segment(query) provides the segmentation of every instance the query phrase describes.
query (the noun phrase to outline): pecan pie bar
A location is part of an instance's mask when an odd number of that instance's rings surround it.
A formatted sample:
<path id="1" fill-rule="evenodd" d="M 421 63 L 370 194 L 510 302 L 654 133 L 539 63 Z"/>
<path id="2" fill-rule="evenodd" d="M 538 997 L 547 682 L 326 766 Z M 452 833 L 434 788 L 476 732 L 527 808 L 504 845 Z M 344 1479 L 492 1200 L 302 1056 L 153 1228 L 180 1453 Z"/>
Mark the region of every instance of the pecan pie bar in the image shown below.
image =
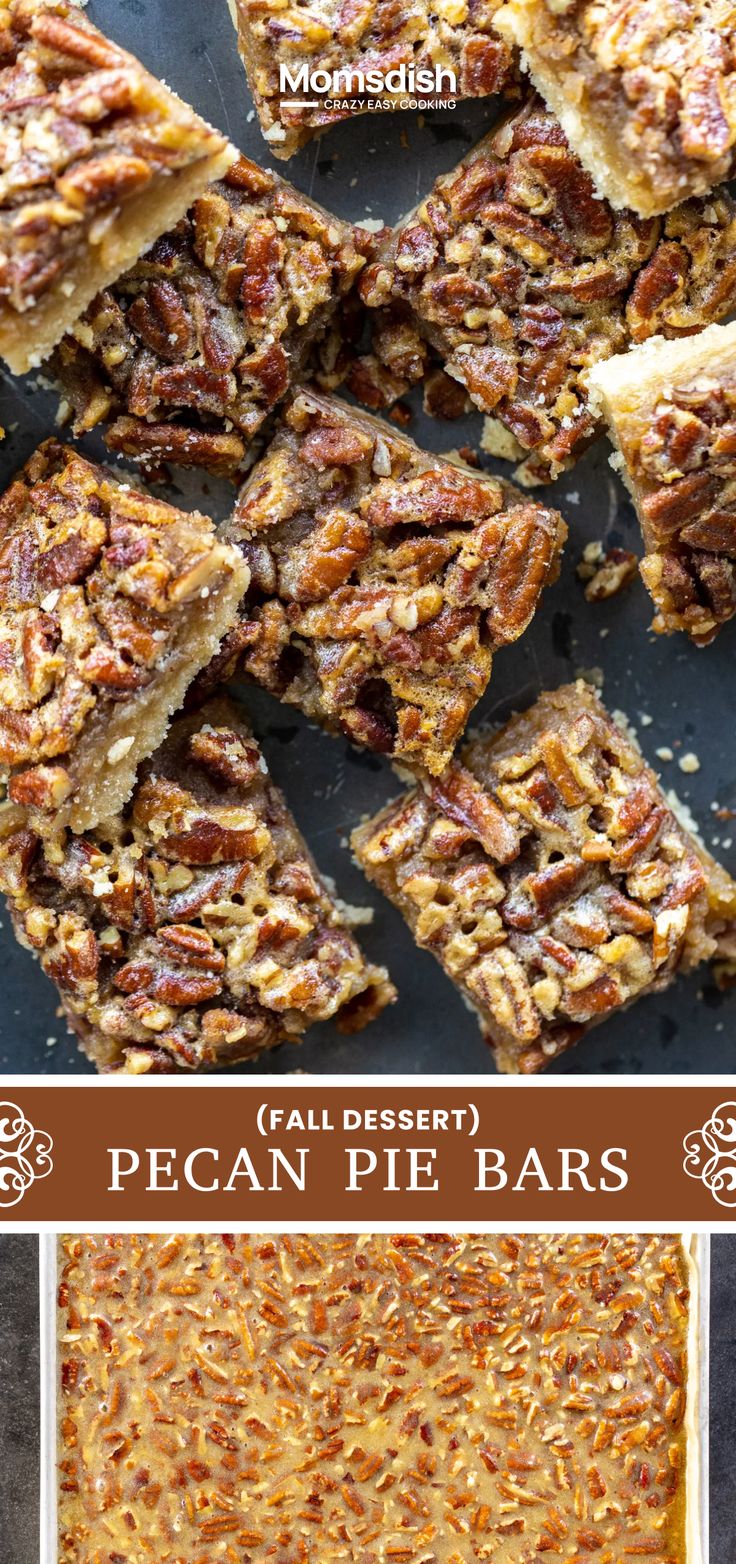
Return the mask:
<path id="1" fill-rule="evenodd" d="M 271 781 L 258 746 L 230 704 L 222 700 L 174 723 L 162 747 L 141 769 L 132 798 L 120 813 L 79 837 L 63 831 L 41 840 L 29 827 L 22 811 L 10 807 L 2 824 L 0 887 L 8 896 L 15 929 L 21 942 L 37 953 L 44 971 L 57 984 L 68 1022 L 97 1068 L 137 1074 L 218 1067 L 251 1058 L 285 1040 L 297 1041 L 310 1023 L 335 1017 L 341 1030 L 358 1031 L 396 996 L 385 970 L 368 965 L 350 931 L 347 912 L 328 891 L 282 798 Z"/>
<path id="2" fill-rule="evenodd" d="M 606 0 L 507 0 L 496 22 L 511 46 L 518 45 L 533 81 L 558 116 L 569 139 L 605 196 L 617 207 L 629 206 L 645 216 L 666 211 L 688 196 L 701 195 L 731 174 L 736 136 L 736 59 L 734 55 L 734 15 L 727 0 Z"/>
<path id="3" fill-rule="evenodd" d="M 600 196 L 565 138 L 560 124 L 536 97 L 532 99 L 484 138 L 456 169 L 440 177 L 426 200 L 395 230 L 363 273 L 359 287 L 365 303 L 374 308 L 408 303 L 428 341 L 489 420 L 485 445 L 495 455 L 525 459 L 517 477 L 529 483 L 550 481 L 573 462 L 597 430 L 584 383 L 585 369 L 653 334 L 686 335 L 726 315 L 736 301 L 736 206 L 722 189 L 707 203 L 690 200 L 662 221 L 614 211 Z"/>
<path id="4" fill-rule="evenodd" d="M 618 1564 L 648 1557 L 655 1564 L 698 1564 L 698 1271 L 679 1235 L 612 1234 L 172 1235 L 135 1234 L 63 1235 L 58 1251 L 59 1564 L 121 1564 L 132 1559 L 288 1561 L 303 1564 L 462 1564 L 473 1559 L 515 1564 L 547 1557 Z"/>
<path id="5" fill-rule="evenodd" d="M 80 831 L 118 809 L 132 789 L 137 764 L 162 741 L 171 712 L 180 705 L 189 682 L 214 655 L 222 638 L 236 620 L 240 600 L 249 580 L 241 553 L 218 540 L 212 521 L 197 513 L 186 513 L 122 482 L 71 449 L 46 440 L 0 498 L 0 771 L 13 801 L 30 809 L 43 830 L 58 822 Z"/>
<path id="6" fill-rule="evenodd" d="M 652 628 L 661 632 L 684 630 L 696 644 L 705 645 L 713 639 L 721 625 L 736 614 L 736 325 L 713 325 L 694 342 L 665 342 L 659 337 L 628 354 L 615 357 L 590 374 L 591 390 L 602 406 L 619 453 L 615 459 L 631 491 L 641 523 L 646 552 L 640 568 L 657 610 Z"/>
<path id="7" fill-rule="evenodd" d="M 446 73 L 438 82 L 439 96 L 455 100 L 491 95 L 514 88 L 517 77 L 515 50 L 502 41 L 493 22 L 502 0 L 362 0 L 290 0 L 229 0 L 240 50 L 264 136 L 275 156 L 287 159 L 316 133 L 367 108 L 400 107 L 402 97 L 414 96 L 413 89 L 395 86 L 397 70 L 431 71 L 441 67 Z M 334 94 L 341 102 L 330 108 L 317 101 L 309 86 L 285 90 L 281 78 L 282 68 L 293 73 L 305 66 L 310 73 L 350 72 L 352 84 Z M 385 80 L 381 91 L 364 90 L 360 75 L 378 71 Z M 418 96 L 438 96 L 433 90 Z"/>
<path id="8" fill-rule="evenodd" d="M 231 476 L 242 466 L 247 444 L 304 367 L 308 353 L 351 288 L 363 264 L 358 233 L 269 172 L 242 156 L 221 182 L 208 188 L 171 232 L 163 236 L 133 268 L 95 299 L 57 350 L 52 365 L 75 412 L 75 433 L 112 421 L 105 440 L 111 449 L 155 462 L 165 459 Z"/>
<path id="9" fill-rule="evenodd" d="M 216 667 L 218 675 L 239 656 L 241 668 L 283 700 L 362 745 L 440 771 L 449 759 L 471 710 L 487 686 L 494 649 L 520 637 L 533 615 L 543 587 L 556 577 L 565 527 L 557 512 L 525 499 L 503 482 L 425 453 L 389 426 L 332 398 L 305 391 L 294 399 L 270 448 L 251 474 L 225 535 L 242 548 L 251 572 L 251 589 Z"/>
<path id="10" fill-rule="evenodd" d="M 545 696 L 495 734 L 474 739 L 444 775 L 416 787 L 354 833 L 353 846 L 362 868 L 403 913 L 418 944 L 434 954 L 476 1013 L 500 1070 L 510 1073 L 533 1073 L 577 1041 L 588 1028 L 644 994 L 664 989 L 676 974 L 714 956 L 736 927 L 736 884 L 680 824 L 651 771 L 622 729 L 609 717 L 592 690 L 580 682 Z"/>
<path id="11" fill-rule="evenodd" d="M 15 372 L 25 371 L 45 356 L 98 291 L 121 273 L 158 235 L 174 224 L 208 182 L 221 176 L 237 154 L 226 141 L 128 53 L 102 35 L 71 0 L 0 0 L 0 352 Z"/>

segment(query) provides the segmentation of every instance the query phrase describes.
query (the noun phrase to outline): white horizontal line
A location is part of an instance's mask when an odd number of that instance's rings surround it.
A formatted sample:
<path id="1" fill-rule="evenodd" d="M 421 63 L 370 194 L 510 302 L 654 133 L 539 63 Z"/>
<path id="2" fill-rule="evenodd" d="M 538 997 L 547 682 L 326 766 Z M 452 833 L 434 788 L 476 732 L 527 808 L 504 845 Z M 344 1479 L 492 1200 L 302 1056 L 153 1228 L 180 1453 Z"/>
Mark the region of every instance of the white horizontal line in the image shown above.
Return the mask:
<path id="1" fill-rule="evenodd" d="M 282 99 L 282 105 L 288 107 L 302 108 L 303 107 L 319 107 L 319 103 L 318 100 L 288 100 Z"/>

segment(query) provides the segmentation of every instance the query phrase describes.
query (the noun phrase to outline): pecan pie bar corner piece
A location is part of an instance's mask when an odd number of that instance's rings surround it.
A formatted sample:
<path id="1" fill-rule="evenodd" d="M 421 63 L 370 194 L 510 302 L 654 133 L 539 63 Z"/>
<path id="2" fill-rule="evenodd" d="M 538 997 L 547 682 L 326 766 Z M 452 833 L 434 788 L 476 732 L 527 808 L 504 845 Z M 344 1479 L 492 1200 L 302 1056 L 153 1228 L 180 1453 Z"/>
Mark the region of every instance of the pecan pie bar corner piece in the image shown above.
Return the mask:
<path id="1" fill-rule="evenodd" d="M 225 176 L 196 199 L 186 216 L 114 284 L 98 295 L 59 346 L 50 364 L 74 413 L 74 432 L 78 434 L 103 422 L 107 446 L 119 453 L 156 463 L 166 460 L 234 478 L 244 467 L 247 447 L 271 411 L 305 370 L 306 360 L 351 289 L 364 263 L 361 234 L 270 172 L 241 155 Z"/>
<path id="2" fill-rule="evenodd" d="M 695 1269 L 680 1234 L 556 1233 L 228 1234 L 62 1234 L 58 1254 L 58 1422 L 59 1564 L 138 1564 L 138 1559 L 292 1561 L 315 1564 L 365 1564 L 371 1561 L 516 1564 L 546 1558 L 698 1564 L 699 1340 L 701 1305 Z"/>
<path id="3" fill-rule="evenodd" d="M 102 35 L 72 0 L 0 0 L 0 352 L 16 374 L 40 363 L 99 290 L 120 274 L 156 237 L 174 224 L 209 182 L 221 176 L 236 156 L 235 149 L 127 52 Z"/>
<path id="4" fill-rule="evenodd" d="M 241 546 L 251 572 L 251 585 L 232 644 L 244 671 L 282 699 L 363 746 L 441 772 L 490 676 L 493 651 L 519 638 L 532 618 L 543 588 L 556 578 L 566 527 L 557 511 L 526 499 L 500 480 L 426 454 L 388 425 L 329 396 L 303 391 L 294 398 L 268 451 L 250 476 L 225 535 Z"/>
<path id="5" fill-rule="evenodd" d="M 664 989 L 676 974 L 731 949 L 736 921 L 736 884 L 684 828 L 632 741 L 605 711 L 594 692 L 581 682 L 545 695 L 494 735 L 476 738 L 442 777 L 425 781 L 353 833 L 353 849 L 363 870 L 401 910 L 418 944 L 432 952 L 475 1011 L 502 1072 L 537 1072 L 596 1024 L 644 994 Z"/>
<path id="6" fill-rule="evenodd" d="M 336 71 L 379 72 L 383 78 L 401 68 L 433 71 L 438 66 L 453 74 L 454 90 L 447 73 L 438 83 L 441 97 L 458 100 L 518 90 L 517 53 L 495 31 L 494 16 L 502 0 L 352 0 L 313 0 L 309 6 L 294 0 L 228 0 L 241 55 L 265 139 L 276 158 L 288 159 L 316 134 L 364 109 L 353 106 L 361 96 L 360 83 L 334 94 L 344 101 L 331 108 L 320 105 L 306 81 L 292 90 L 283 86 L 282 70 L 295 74 L 298 67 L 330 75 Z M 375 108 L 398 107 L 405 92 L 391 87 L 391 77 L 380 93 L 372 92 Z"/>
<path id="7" fill-rule="evenodd" d="M 13 802 L 27 808 L 42 831 L 64 823 L 79 831 L 117 810 L 132 790 L 137 764 L 157 747 L 192 678 L 208 663 L 234 622 L 250 577 L 240 552 L 219 540 L 210 519 L 198 513 L 186 513 L 120 480 L 53 439 L 42 444 L 0 499 L 0 771 Z"/>
<path id="8" fill-rule="evenodd" d="M 588 376 L 592 395 L 601 406 L 617 449 L 612 461 L 621 471 L 631 492 L 641 524 L 646 552 L 639 569 L 657 610 L 652 628 L 660 632 L 685 631 L 698 646 L 711 642 L 722 624 L 736 615 L 736 324 L 711 326 L 697 338 L 674 342 L 657 338 L 599 366 Z"/>
<path id="9" fill-rule="evenodd" d="M 662 213 L 692 195 L 703 195 L 732 173 L 736 136 L 736 66 L 733 49 L 733 17 L 730 5 L 704 0 L 634 0 L 623 7 L 614 0 L 507 0 L 497 17 L 497 26 L 510 45 L 518 46 L 533 82 L 558 116 L 568 138 L 603 194 L 615 207 L 629 207 L 645 216 Z"/>
<path id="10" fill-rule="evenodd" d="M 534 94 L 486 135 L 455 169 L 439 177 L 428 197 L 383 241 L 360 277 L 359 292 L 371 310 L 408 305 L 426 339 L 487 419 L 483 445 L 491 454 L 521 461 L 516 477 L 527 485 L 549 482 L 572 465 L 600 427 L 589 405 L 584 373 L 597 363 L 658 332 L 670 337 L 694 332 L 729 313 L 736 300 L 736 206 L 724 188 L 704 202 L 693 198 L 663 219 L 642 219 L 630 211 L 617 211 L 599 197 L 592 180 L 568 144 L 559 121 Z"/>
<path id="11" fill-rule="evenodd" d="M 385 969 L 367 963 L 349 927 L 349 911 L 337 902 L 322 879 L 251 734 L 230 702 L 220 699 L 173 723 L 163 745 L 141 768 L 131 800 L 120 812 L 79 836 L 63 830 L 41 839 L 29 826 L 23 811 L 9 805 L 0 823 L 0 888 L 8 895 L 15 931 L 58 987 L 69 1025 L 99 1069 L 139 1074 L 220 1067 L 253 1057 L 283 1041 L 297 1041 L 310 1023 L 333 1018 L 344 1032 L 359 1030 L 396 997 Z"/>

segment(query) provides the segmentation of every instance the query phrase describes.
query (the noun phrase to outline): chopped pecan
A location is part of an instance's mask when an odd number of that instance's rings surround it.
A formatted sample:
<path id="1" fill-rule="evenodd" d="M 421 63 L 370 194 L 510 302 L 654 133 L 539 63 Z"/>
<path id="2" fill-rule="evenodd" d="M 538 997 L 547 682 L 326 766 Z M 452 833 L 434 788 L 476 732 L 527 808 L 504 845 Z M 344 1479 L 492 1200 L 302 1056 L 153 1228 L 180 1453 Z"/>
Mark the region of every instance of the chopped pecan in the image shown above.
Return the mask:
<path id="1" fill-rule="evenodd" d="M 366 873 L 401 909 L 419 945 L 431 950 L 477 1012 L 500 1069 L 514 1073 L 537 1071 L 606 1015 L 670 981 L 676 972 L 729 951 L 736 927 L 736 884 L 682 827 L 660 793 L 656 777 L 589 688 L 581 683 L 545 696 L 495 734 L 474 740 L 444 775 L 405 795 L 353 834 L 353 850 Z"/>
<path id="2" fill-rule="evenodd" d="M 630 345 L 658 333 L 674 338 L 723 318 L 736 302 L 736 208 L 724 189 L 708 201 L 690 200 L 663 219 L 644 219 L 602 200 L 550 111 L 531 96 L 522 108 L 483 138 L 458 168 L 438 179 L 429 197 L 381 243 L 358 283 L 363 300 L 381 319 L 407 309 L 446 370 L 506 436 L 487 447 L 501 456 L 526 455 L 516 475 L 528 485 L 551 481 L 574 462 L 596 433 L 597 421 L 589 401 L 587 371 Z M 389 372 L 378 329 L 371 344 L 378 380 L 382 364 Z"/>
<path id="3" fill-rule="evenodd" d="M 5 119 L 2 132 L 3 184 L 0 200 L 0 295 L 3 303 L 0 348 L 17 373 L 44 357 L 79 315 L 79 307 L 96 287 L 104 287 L 139 249 L 137 228 L 155 232 L 157 204 L 161 209 L 161 228 L 172 219 L 178 180 L 182 188 L 181 211 L 201 175 L 199 188 L 225 171 L 233 156 L 225 140 L 150 75 L 135 58 L 101 35 L 73 0 L 4 0 L 0 90 Z M 163 312 L 139 307 L 148 331 L 162 341 L 167 306 L 162 298 Z"/>
<path id="4" fill-rule="evenodd" d="M 620 450 L 623 470 L 637 509 L 646 546 L 640 571 L 656 605 L 654 629 L 661 632 L 685 631 L 697 645 L 707 645 L 736 610 L 736 327 L 712 325 L 699 339 L 668 343 L 659 339 L 629 355 L 601 366 L 591 379 Z"/>
<path id="5" fill-rule="evenodd" d="M 252 588 L 242 604 L 241 635 L 226 648 L 216 670 L 233 667 L 231 647 L 243 669 L 281 698 L 368 748 L 424 763 L 433 774 L 441 772 L 490 674 L 492 650 L 517 638 L 529 623 L 545 585 L 555 579 L 565 526 L 556 512 L 535 503 L 521 504 L 519 494 L 494 478 L 425 454 L 393 429 L 328 397 L 305 391 L 294 398 L 268 451 L 252 471 L 225 534 L 242 548 L 251 570 Z"/>
<path id="6" fill-rule="evenodd" d="M 74 414 L 76 432 L 104 421 L 109 447 L 151 463 L 170 461 L 234 478 L 242 468 L 248 443 L 306 365 L 314 347 L 349 292 L 364 262 L 357 232 L 242 156 L 223 181 L 210 187 L 172 231 L 91 304 L 54 355 L 54 369 Z"/>
<path id="7" fill-rule="evenodd" d="M 287 1039 L 297 1040 L 310 1022 L 333 1017 L 351 1031 L 365 1024 L 395 997 L 385 970 L 368 964 L 315 867 L 280 794 L 275 790 L 256 742 L 227 703 L 219 702 L 175 723 L 161 749 L 142 767 L 132 799 L 118 814 L 80 836 L 59 828 L 41 841 L 26 828 L 24 811 L 13 809 L 0 836 L 0 886 L 10 898 L 18 937 L 38 951 L 42 967 L 60 988 L 68 1018 L 98 1068 L 144 1073 L 151 1069 L 205 1069 L 251 1057 Z M 60 768 L 40 767 L 15 779 L 19 801 L 27 805 L 35 788 L 55 787 Z"/>

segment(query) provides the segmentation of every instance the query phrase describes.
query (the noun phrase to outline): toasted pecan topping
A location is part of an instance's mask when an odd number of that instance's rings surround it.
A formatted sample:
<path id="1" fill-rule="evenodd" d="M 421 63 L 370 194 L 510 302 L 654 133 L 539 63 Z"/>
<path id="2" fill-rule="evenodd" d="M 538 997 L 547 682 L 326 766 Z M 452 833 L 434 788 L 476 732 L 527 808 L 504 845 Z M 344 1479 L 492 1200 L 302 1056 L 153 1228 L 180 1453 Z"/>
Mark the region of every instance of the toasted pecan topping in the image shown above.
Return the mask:
<path id="1" fill-rule="evenodd" d="M 77 6 L 66 0 L 0 0 L 0 300 L 15 312 L 27 312 L 81 260 L 84 251 L 104 246 L 121 207 L 161 179 L 175 175 L 226 147 L 224 140 L 150 75 L 135 58 L 103 36 Z"/>
<path id="2" fill-rule="evenodd" d="M 429 71 L 444 67 L 439 96 L 455 99 L 482 97 L 516 89 L 517 68 L 515 51 L 501 39 L 494 26 L 494 16 L 503 0 L 411 0 L 411 5 L 393 0 L 315 0 L 307 7 L 297 3 L 273 4 L 273 0 L 234 0 L 231 8 L 236 15 L 239 44 L 264 135 L 276 157 L 287 158 L 320 130 L 367 109 L 399 106 L 407 91 L 393 88 L 390 74 L 402 68 Z M 337 95 L 351 104 L 330 108 L 294 101 L 295 94 L 283 86 L 280 67 L 286 66 L 293 72 L 296 62 L 312 71 L 380 72 L 387 80 L 378 96 L 368 83 L 363 88 L 357 76 Z M 447 73 L 452 71 L 454 88 Z"/>
<path id="3" fill-rule="evenodd" d="M 0 772 L 10 780 L 10 797 L 17 803 L 54 812 L 83 784 L 81 748 L 96 747 L 100 785 L 106 760 L 111 768 L 134 752 L 140 757 L 145 736 L 133 713 L 138 701 L 165 706 L 164 688 L 177 660 L 186 653 L 194 676 L 209 653 L 206 646 L 198 661 L 195 642 L 181 645 L 185 625 L 191 634 L 200 611 L 215 624 L 222 595 L 234 592 L 232 608 L 221 629 L 228 628 L 248 578 L 237 552 L 218 542 L 212 521 L 197 513 L 185 513 L 114 478 L 67 447 L 46 440 L 0 499 Z M 108 728 L 111 718 L 122 719 L 128 704 L 131 713 L 127 734 L 117 735 Z"/>
<path id="4" fill-rule="evenodd" d="M 657 609 L 652 628 L 661 632 L 685 631 L 698 646 L 711 642 L 722 624 L 736 615 L 736 332 L 732 326 L 714 326 L 688 347 L 687 357 L 661 342 L 612 364 L 613 382 L 601 376 L 605 405 L 623 460 L 623 470 L 637 506 L 647 549 L 640 571 Z"/>
<path id="5" fill-rule="evenodd" d="M 248 443 L 303 368 L 309 352 L 364 264 L 353 230 L 276 177 L 242 156 L 222 181 L 208 188 L 173 231 L 163 236 L 132 269 L 97 297 L 57 350 L 52 366 L 75 413 L 75 432 L 80 433 L 102 421 L 109 425 L 105 440 L 112 449 L 156 463 L 163 459 L 233 477 L 242 465 Z"/>
<path id="6" fill-rule="evenodd" d="M 60 1564 L 86 1564 L 98 1555 L 123 1564 L 134 1540 L 141 1553 L 196 1560 L 230 1554 L 320 1564 L 381 1559 L 414 1564 L 492 1557 L 497 1564 L 547 1557 L 645 1559 L 685 1564 L 686 1422 L 696 1366 L 688 1364 L 689 1277 L 682 1239 L 671 1235 L 585 1235 L 501 1235 L 67 1235 L 59 1249 Z"/>
<path id="7" fill-rule="evenodd" d="M 417 325 L 476 406 L 504 426 L 505 444 L 496 454 L 509 455 L 508 440 L 525 459 L 517 475 L 528 484 L 549 481 L 571 464 L 598 430 L 583 380 L 587 368 L 656 333 L 671 337 L 688 334 L 726 315 L 736 300 L 736 208 L 723 190 L 706 203 L 690 200 L 666 218 L 645 220 L 628 211 L 616 211 L 597 195 L 593 182 L 569 147 L 556 118 L 534 97 L 519 112 L 492 131 L 454 171 L 442 176 L 414 214 L 401 223 L 364 270 L 359 287 L 365 303 L 376 310 L 411 306 Z M 373 346 L 379 359 L 386 354 L 386 335 Z"/>
<path id="8" fill-rule="evenodd" d="M 343 1030 L 358 1030 L 395 996 L 385 970 L 368 964 L 323 882 L 250 734 L 228 704 L 221 702 L 174 724 L 164 747 L 143 767 L 132 799 L 120 814 L 81 836 L 59 831 L 43 841 L 28 831 L 20 810 L 6 823 L 0 847 L 0 887 L 9 896 L 15 929 L 22 942 L 37 952 L 44 971 L 58 986 L 68 1019 L 98 1068 L 136 1072 L 211 1068 L 250 1058 L 284 1040 L 296 1041 L 311 1022 L 335 1017 Z"/>
<path id="9" fill-rule="evenodd" d="M 546 696 L 490 738 L 473 740 L 447 776 L 411 791 L 353 834 L 354 850 L 366 874 L 400 907 L 418 943 L 431 950 L 474 1007 L 502 1071 L 534 1072 L 578 1039 L 587 1028 L 644 993 L 665 987 L 674 975 L 716 955 L 736 928 L 736 885 L 680 824 L 643 759 L 586 685 L 579 684 Z M 467 778 L 460 796 L 457 779 Z"/>
<path id="10" fill-rule="evenodd" d="M 539 89 L 563 118 L 572 143 L 579 149 L 603 193 L 618 205 L 625 204 L 644 214 L 661 212 L 692 195 L 702 195 L 732 172 L 736 137 L 736 64 L 731 0 L 612 0 L 510 0 L 500 21 L 504 37 L 524 48 L 525 62 Z"/>
<path id="11" fill-rule="evenodd" d="M 527 501 L 501 481 L 425 455 L 402 435 L 335 400 L 304 392 L 295 398 L 272 445 L 247 482 L 226 535 L 240 545 L 252 574 L 236 648 L 245 670 L 280 697 L 371 749 L 424 762 L 432 772 L 441 771 L 490 675 L 493 650 L 523 634 L 545 585 L 554 578 L 565 527 L 556 511 Z"/>

